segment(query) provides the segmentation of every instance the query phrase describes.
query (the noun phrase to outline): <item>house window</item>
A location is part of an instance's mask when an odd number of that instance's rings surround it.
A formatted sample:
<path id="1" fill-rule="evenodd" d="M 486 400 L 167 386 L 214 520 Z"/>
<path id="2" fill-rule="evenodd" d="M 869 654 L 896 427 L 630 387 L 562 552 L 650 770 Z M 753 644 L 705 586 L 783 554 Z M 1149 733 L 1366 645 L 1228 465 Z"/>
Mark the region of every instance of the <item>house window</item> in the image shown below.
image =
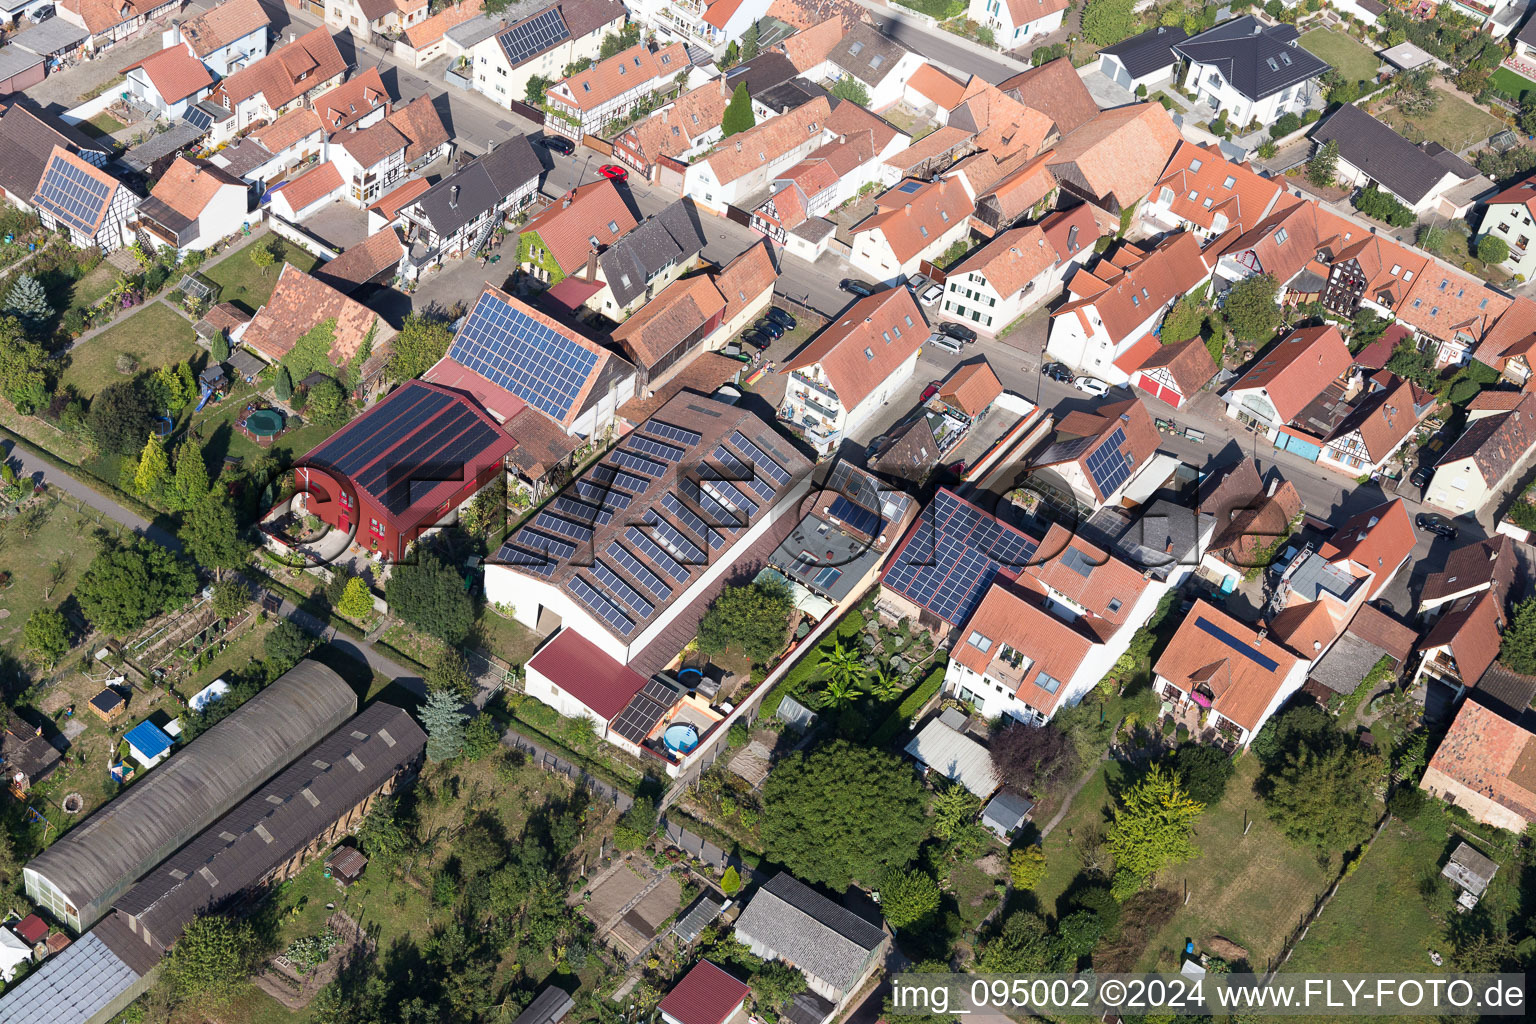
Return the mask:
<path id="1" fill-rule="evenodd" d="M 977 631 L 973 631 L 968 638 L 968 643 L 984 653 L 988 651 L 993 643 L 992 639 L 983 635 Z"/>
<path id="2" fill-rule="evenodd" d="M 867 347 L 863 350 L 867 360 L 872 360 L 874 357 L 874 351 L 870 348 Z"/>
<path id="3" fill-rule="evenodd" d="M 1036 685 L 1043 689 L 1047 692 L 1053 694 L 1057 692 L 1061 685 L 1061 681 L 1043 671 L 1037 676 Z"/>
<path id="4" fill-rule="evenodd" d="M 1286 242 L 1288 238 L 1288 234 L 1283 227 L 1277 230 L 1274 236 L 1274 238 L 1277 244 L 1282 244 Z"/>
<path id="5" fill-rule="evenodd" d="M 1232 189 L 1235 184 L 1235 176 L 1227 175 L 1223 182 L 1223 187 L 1227 189 Z"/>
<path id="6" fill-rule="evenodd" d="M 1111 613 L 1119 611 L 1122 606 L 1121 599 L 1115 598 L 1110 601 L 1106 609 Z"/>
<path id="7" fill-rule="evenodd" d="M 1187 197 L 1189 201 L 1193 202 L 1198 200 L 1198 190 L 1192 189 L 1189 192 Z"/>
<path id="8" fill-rule="evenodd" d="M 1174 198 L 1174 193 L 1170 188 L 1162 187 L 1160 194 L 1160 202 L 1164 205 L 1170 205 Z"/>
<path id="9" fill-rule="evenodd" d="M 383 527 L 376 518 L 370 518 L 370 530 L 371 534 L 377 537 L 384 537 L 384 532 Z"/>
<path id="10" fill-rule="evenodd" d="M 1193 172 L 1198 172 L 1202 166 L 1202 161 L 1197 158 L 1191 160 L 1189 166 L 1189 170 Z M 1213 75 L 1213 82 L 1217 80 Z"/>
<path id="11" fill-rule="evenodd" d="M 1400 265 L 1394 264 L 1389 271 L 1392 276 L 1398 276 L 1401 270 Z"/>

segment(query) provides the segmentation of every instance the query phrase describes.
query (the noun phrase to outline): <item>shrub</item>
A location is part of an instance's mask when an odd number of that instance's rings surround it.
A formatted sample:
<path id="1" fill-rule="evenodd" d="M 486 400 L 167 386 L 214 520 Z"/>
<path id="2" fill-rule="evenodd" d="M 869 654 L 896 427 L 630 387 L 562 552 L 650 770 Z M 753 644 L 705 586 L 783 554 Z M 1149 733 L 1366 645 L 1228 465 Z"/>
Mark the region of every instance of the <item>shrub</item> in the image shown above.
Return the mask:
<path id="1" fill-rule="evenodd" d="M 1394 816 L 1406 822 L 1414 821 L 1423 811 L 1427 801 L 1423 791 L 1413 786 L 1399 786 L 1387 800 L 1387 810 Z"/>
<path id="2" fill-rule="evenodd" d="M 1290 134 L 1302 126 L 1301 120 L 1295 113 L 1287 112 L 1280 117 L 1270 126 L 1269 131 L 1271 138 L 1278 139 Z"/>

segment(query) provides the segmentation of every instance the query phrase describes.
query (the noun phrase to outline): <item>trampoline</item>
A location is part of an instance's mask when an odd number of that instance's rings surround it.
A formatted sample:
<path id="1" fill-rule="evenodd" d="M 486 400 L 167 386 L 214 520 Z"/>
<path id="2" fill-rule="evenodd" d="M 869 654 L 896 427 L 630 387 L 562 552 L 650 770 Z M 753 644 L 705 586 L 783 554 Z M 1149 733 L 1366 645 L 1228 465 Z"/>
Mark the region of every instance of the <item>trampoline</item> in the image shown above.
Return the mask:
<path id="1" fill-rule="evenodd" d="M 173 421 L 168 417 L 162 416 L 156 418 L 155 434 L 159 437 L 165 437 L 171 434 L 173 427 Z"/>
<path id="2" fill-rule="evenodd" d="M 239 427 L 248 437 L 259 445 L 270 445 L 275 437 L 283 431 L 285 424 L 284 416 L 280 411 L 273 409 L 259 409 L 248 412 Z"/>

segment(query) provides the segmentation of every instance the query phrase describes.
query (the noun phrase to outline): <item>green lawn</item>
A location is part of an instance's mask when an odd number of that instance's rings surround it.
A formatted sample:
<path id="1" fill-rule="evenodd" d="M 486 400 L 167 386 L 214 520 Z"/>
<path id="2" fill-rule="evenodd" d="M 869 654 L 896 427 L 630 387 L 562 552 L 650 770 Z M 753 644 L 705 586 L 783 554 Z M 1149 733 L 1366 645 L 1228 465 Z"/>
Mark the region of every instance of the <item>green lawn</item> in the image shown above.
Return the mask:
<path id="1" fill-rule="evenodd" d="M 88 507 L 84 513 L 78 512 L 73 498 L 67 503 L 49 498 L 29 507 L 23 515 L 0 522 L 0 568 L 11 575 L 0 595 L 0 647 L 29 660 L 21 643 L 22 629 L 28 617 L 39 608 L 55 608 L 64 602 L 100 547 L 93 534 L 97 526 L 97 516 Z M 52 583 L 56 565 L 61 574 L 57 583 Z M 52 585 L 46 599 L 43 592 Z M 114 524 L 106 521 L 109 530 Z"/>
<path id="2" fill-rule="evenodd" d="M 88 274 L 71 285 L 69 308 L 85 309 L 93 306 L 104 298 L 112 289 L 121 272 L 110 264 L 104 261 Z"/>
<path id="3" fill-rule="evenodd" d="M 1300 40 L 1302 47 L 1335 67 L 1345 79 L 1356 81 L 1370 81 L 1374 79 L 1381 62 L 1372 50 L 1345 34 L 1327 29 L 1318 28 L 1304 33 Z"/>
<path id="4" fill-rule="evenodd" d="M 1395 108 L 1388 109 L 1380 118 L 1412 141 L 1434 141 L 1456 152 L 1485 139 L 1504 128 L 1504 124 L 1483 110 L 1442 90 L 1438 90 L 1440 101 L 1435 110 L 1427 114 L 1408 118 Z"/>
<path id="5" fill-rule="evenodd" d="M 195 335 L 192 325 L 182 316 L 162 302 L 152 301 L 103 333 L 78 344 L 70 354 L 70 362 L 60 383 L 72 385 L 84 396 L 92 397 L 112 383 L 128 378 L 117 370 L 117 358 L 125 353 L 135 358 L 139 371 L 188 360 L 200 351 L 194 340 Z"/>
<path id="6" fill-rule="evenodd" d="M 220 301 L 234 302 L 252 314 L 267 301 L 276 283 L 284 261 L 306 272 L 312 270 L 318 261 L 314 256 L 270 234 L 267 239 L 280 250 L 280 260 L 264 270 L 256 266 L 251 259 L 252 246 L 247 246 L 227 256 L 216 264 L 200 270 L 206 277 L 221 286 Z"/>
<path id="7" fill-rule="evenodd" d="M 126 125 L 106 112 L 102 112 L 88 120 L 82 121 L 76 126 L 86 134 L 100 138 L 108 136 L 127 127 Z"/>
<path id="8" fill-rule="evenodd" d="M 1494 71 L 1490 78 L 1490 85 L 1495 89 L 1517 99 L 1521 98 L 1526 92 L 1536 90 L 1536 82 L 1526 78 L 1508 67 L 1501 66 Z"/>

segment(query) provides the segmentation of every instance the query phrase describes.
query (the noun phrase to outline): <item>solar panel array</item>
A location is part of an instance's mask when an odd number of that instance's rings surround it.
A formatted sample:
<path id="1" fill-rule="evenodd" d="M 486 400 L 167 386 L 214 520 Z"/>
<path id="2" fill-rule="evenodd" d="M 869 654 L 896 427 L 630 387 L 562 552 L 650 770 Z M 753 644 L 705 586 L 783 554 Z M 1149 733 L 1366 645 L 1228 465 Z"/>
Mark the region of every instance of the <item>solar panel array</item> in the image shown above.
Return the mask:
<path id="1" fill-rule="evenodd" d="M 676 702 L 677 695 L 669 691 L 670 697 L 657 700 L 649 688 L 652 681 L 647 682 L 647 687 L 636 693 L 609 725 L 613 731 L 630 742 L 638 745 L 642 743 L 661 720 L 666 711 Z"/>
<path id="2" fill-rule="evenodd" d="M 661 578 L 651 571 L 630 552 L 616 541 L 611 541 L 606 552 L 615 562 L 658 601 L 666 601 L 673 591 Z"/>
<path id="3" fill-rule="evenodd" d="M 646 433 L 678 443 L 686 447 L 692 447 L 700 442 L 702 435 L 698 432 L 690 429 L 678 427 L 669 423 L 662 421 L 651 419 L 641 426 Z"/>
<path id="4" fill-rule="evenodd" d="M 759 506 L 749 498 L 733 482 L 721 480 L 707 480 L 703 482 L 703 487 L 724 501 L 741 511 L 745 516 L 750 517 L 756 514 Z"/>
<path id="5" fill-rule="evenodd" d="M 93 235 L 112 196 L 113 186 L 100 181 L 60 155 L 54 155 L 40 181 L 34 203 L 44 208 L 69 225 L 87 235 Z"/>
<path id="6" fill-rule="evenodd" d="M 629 527 L 626 531 L 625 537 L 628 543 L 674 580 L 679 583 L 686 583 L 690 577 L 690 571 L 680 563 L 637 527 Z"/>
<path id="7" fill-rule="evenodd" d="M 599 591 L 582 576 L 576 575 L 567 580 L 567 585 L 574 595 L 584 603 L 620 635 L 627 636 L 635 630 L 635 622 L 616 603 Z"/>
<path id="8" fill-rule="evenodd" d="M 498 553 L 498 561 L 502 564 L 516 566 L 547 578 L 551 577 L 557 564 L 556 560 L 549 555 L 531 551 L 509 541 L 505 543 Z"/>
<path id="9" fill-rule="evenodd" d="M 592 568 L 593 576 L 608 592 L 626 605 L 643 619 L 652 615 L 655 609 L 653 604 L 647 600 L 632 586 L 609 566 L 600 559 L 595 559 Z"/>
<path id="10" fill-rule="evenodd" d="M 651 482 L 648 478 L 625 472 L 612 465 L 603 464 L 594 467 L 590 472 L 589 477 L 599 484 L 609 484 L 633 495 L 641 495 L 647 490 Z"/>
<path id="11" fill-rule="evenodd" d="M 654 440 L 643 436 L 637 437 L 632 435 L 630 439 L 630 450 L 638 451 L 668 463 L 680 462 L 687 449 Z"/>
<path id="12" fill-rule="evenodd" d="M 680 491 L 691 501 L 717 526 L 735 531 L 742 528 L 745 524 L 743 517 L 729 508 L 710 494 L 705 492 L 695 480 L 685 478 L 679 482 Z"/>
<path id="13" fill-rule="evenodd" d="M 579 496 L 606 509 L 617 511 L 627 508 L 632 502 L 631 496 L 611 487 L 584 478 L 575 482 L 573 489 Z"/>
<path id="14" fill-rule="evenodd" d="M 776 491 L 774 485 L 745 460 L 727 449 L 722 445 L 717 445 L 712 456 L 723 465 L 730 479 L 743 483 L 750 488 L 765 501 L 771 501 Z"/>
<path id="15" fill-rule="evenodd" d="M 723 544 L 723 539 L 719 531 L 709 526 L 703 519 L 690 509 L 674 494 L 669 492 L 662 499 L 662 507 L 713 549 L 719 550 Z"/>
<path id="16" fill-rule="evenodd" d="M 407 387 L 376 407 L 367 420 L 350 429 L 336 435 L 308 457 L 307 461 L 329 467 L 351 478 L 428 419 L 436 415 L 453 401 L 449 395 L 424 387 Z M 371 433 L 357 428 L 364 425 L 371 426 Z"/>
<path id="17" fill-rule="evenodd" d="M 868 537 L 878 537 L 881 521 L 880 517 L 872 511 L 854 503 L 847 498 L 840 495 L 834 499 L 829 507 L 828 514 L 850 528 Z"/>
<path id="18" fill-rule="evenodd" d="M 955 626 L 969 619 L 1001 566 L 1016 567 L 1025 565 L 1035 553 L 1037 542 L 964 502 L 946 490 L 941 490 L 920 516 L 916 527 L 885 573 L 884 585 Z"/>
<path id="19" fill-rule="evenodd" d="M 645 514 L 645 522 L 653 528 L 654 534 L 660 544 L 668 550 L 684 564 L 696 566 L 705 564 L 706 560 L 705 552 L 672 524 L 658 515 L 653 509 Z"/>
<path id="20" fill-rule="evenodd" d="M 539 513 L 532 521 L 532 525 L 547 530 L 564 537 L 579 541 L 589 541 L 594 533 L 591 527 L 556 515 L 546 510 Z"/>
<path id="21" fill-rule="evenodd" d="M 664 464 L 655 461 L 627 450 L 620 449 L 615 451 L 611 455 L 612 461 L 615 465 L 634 472 L 655 478 L 665 475 L 667 468 Z"/>
<path id="22" fill-rule="evenodd" d="M 566 495 L 560 495 L 550 504 L 553 509 L 584 524 L 600 526 L 605 525 L 613 519 L 612 513 L 599 507 Z"/>
<path id="23" fill-rule="evenodd" d="M 1107 496 L 1116 491 L 1130 476 L 1130 462 L 1120 449 L 1127 440 L 1123 428 L 1117 427 L 1105 442 L 1088 455 L 1086 462 L 1087 468 L 1101 494 Z"/>
<path id="24" fill-rule="evenodd" d="M 1219 626 L 1202 617 L 1197 619 L 1197 627 L 1202 631 L 1248 659 L 1268 672 L 1274 673 L 1278 667 L 1278 661 L 1256 650 L 1252 645 L 1241 640 Z"/>
<path id="25" fill-rule="evenodd" d="M 526 22 L 512 28 L 497 38 L 511 66 L 515 67 L 570 37 L 558 7 L 550 7 Z"/>
<path id="26" fill-rule="evenodd" d="M 778 487 L 782 487 L 790 481 L 790 474 L 781 467 L 760 448 L 739 431 L 733 431 L 730 440 L 731 444 L 750 460 Z"/>
<path id="27" fill-rule="evenodd" d="M 598 354 L 487 291 L 464 322 L 448 353 L 451 358 L 560 422 L 568 416 L 597 365 Z"/>
<path id="28" fill-rule="evenodd" d="M 564 560 L 573 556 L 577 549 L 576 545 L 568 540 L 525 527 L 517 532 L 515 539 L 522 545 L 536 551 L 546 551 L 555 558 Z"/>

